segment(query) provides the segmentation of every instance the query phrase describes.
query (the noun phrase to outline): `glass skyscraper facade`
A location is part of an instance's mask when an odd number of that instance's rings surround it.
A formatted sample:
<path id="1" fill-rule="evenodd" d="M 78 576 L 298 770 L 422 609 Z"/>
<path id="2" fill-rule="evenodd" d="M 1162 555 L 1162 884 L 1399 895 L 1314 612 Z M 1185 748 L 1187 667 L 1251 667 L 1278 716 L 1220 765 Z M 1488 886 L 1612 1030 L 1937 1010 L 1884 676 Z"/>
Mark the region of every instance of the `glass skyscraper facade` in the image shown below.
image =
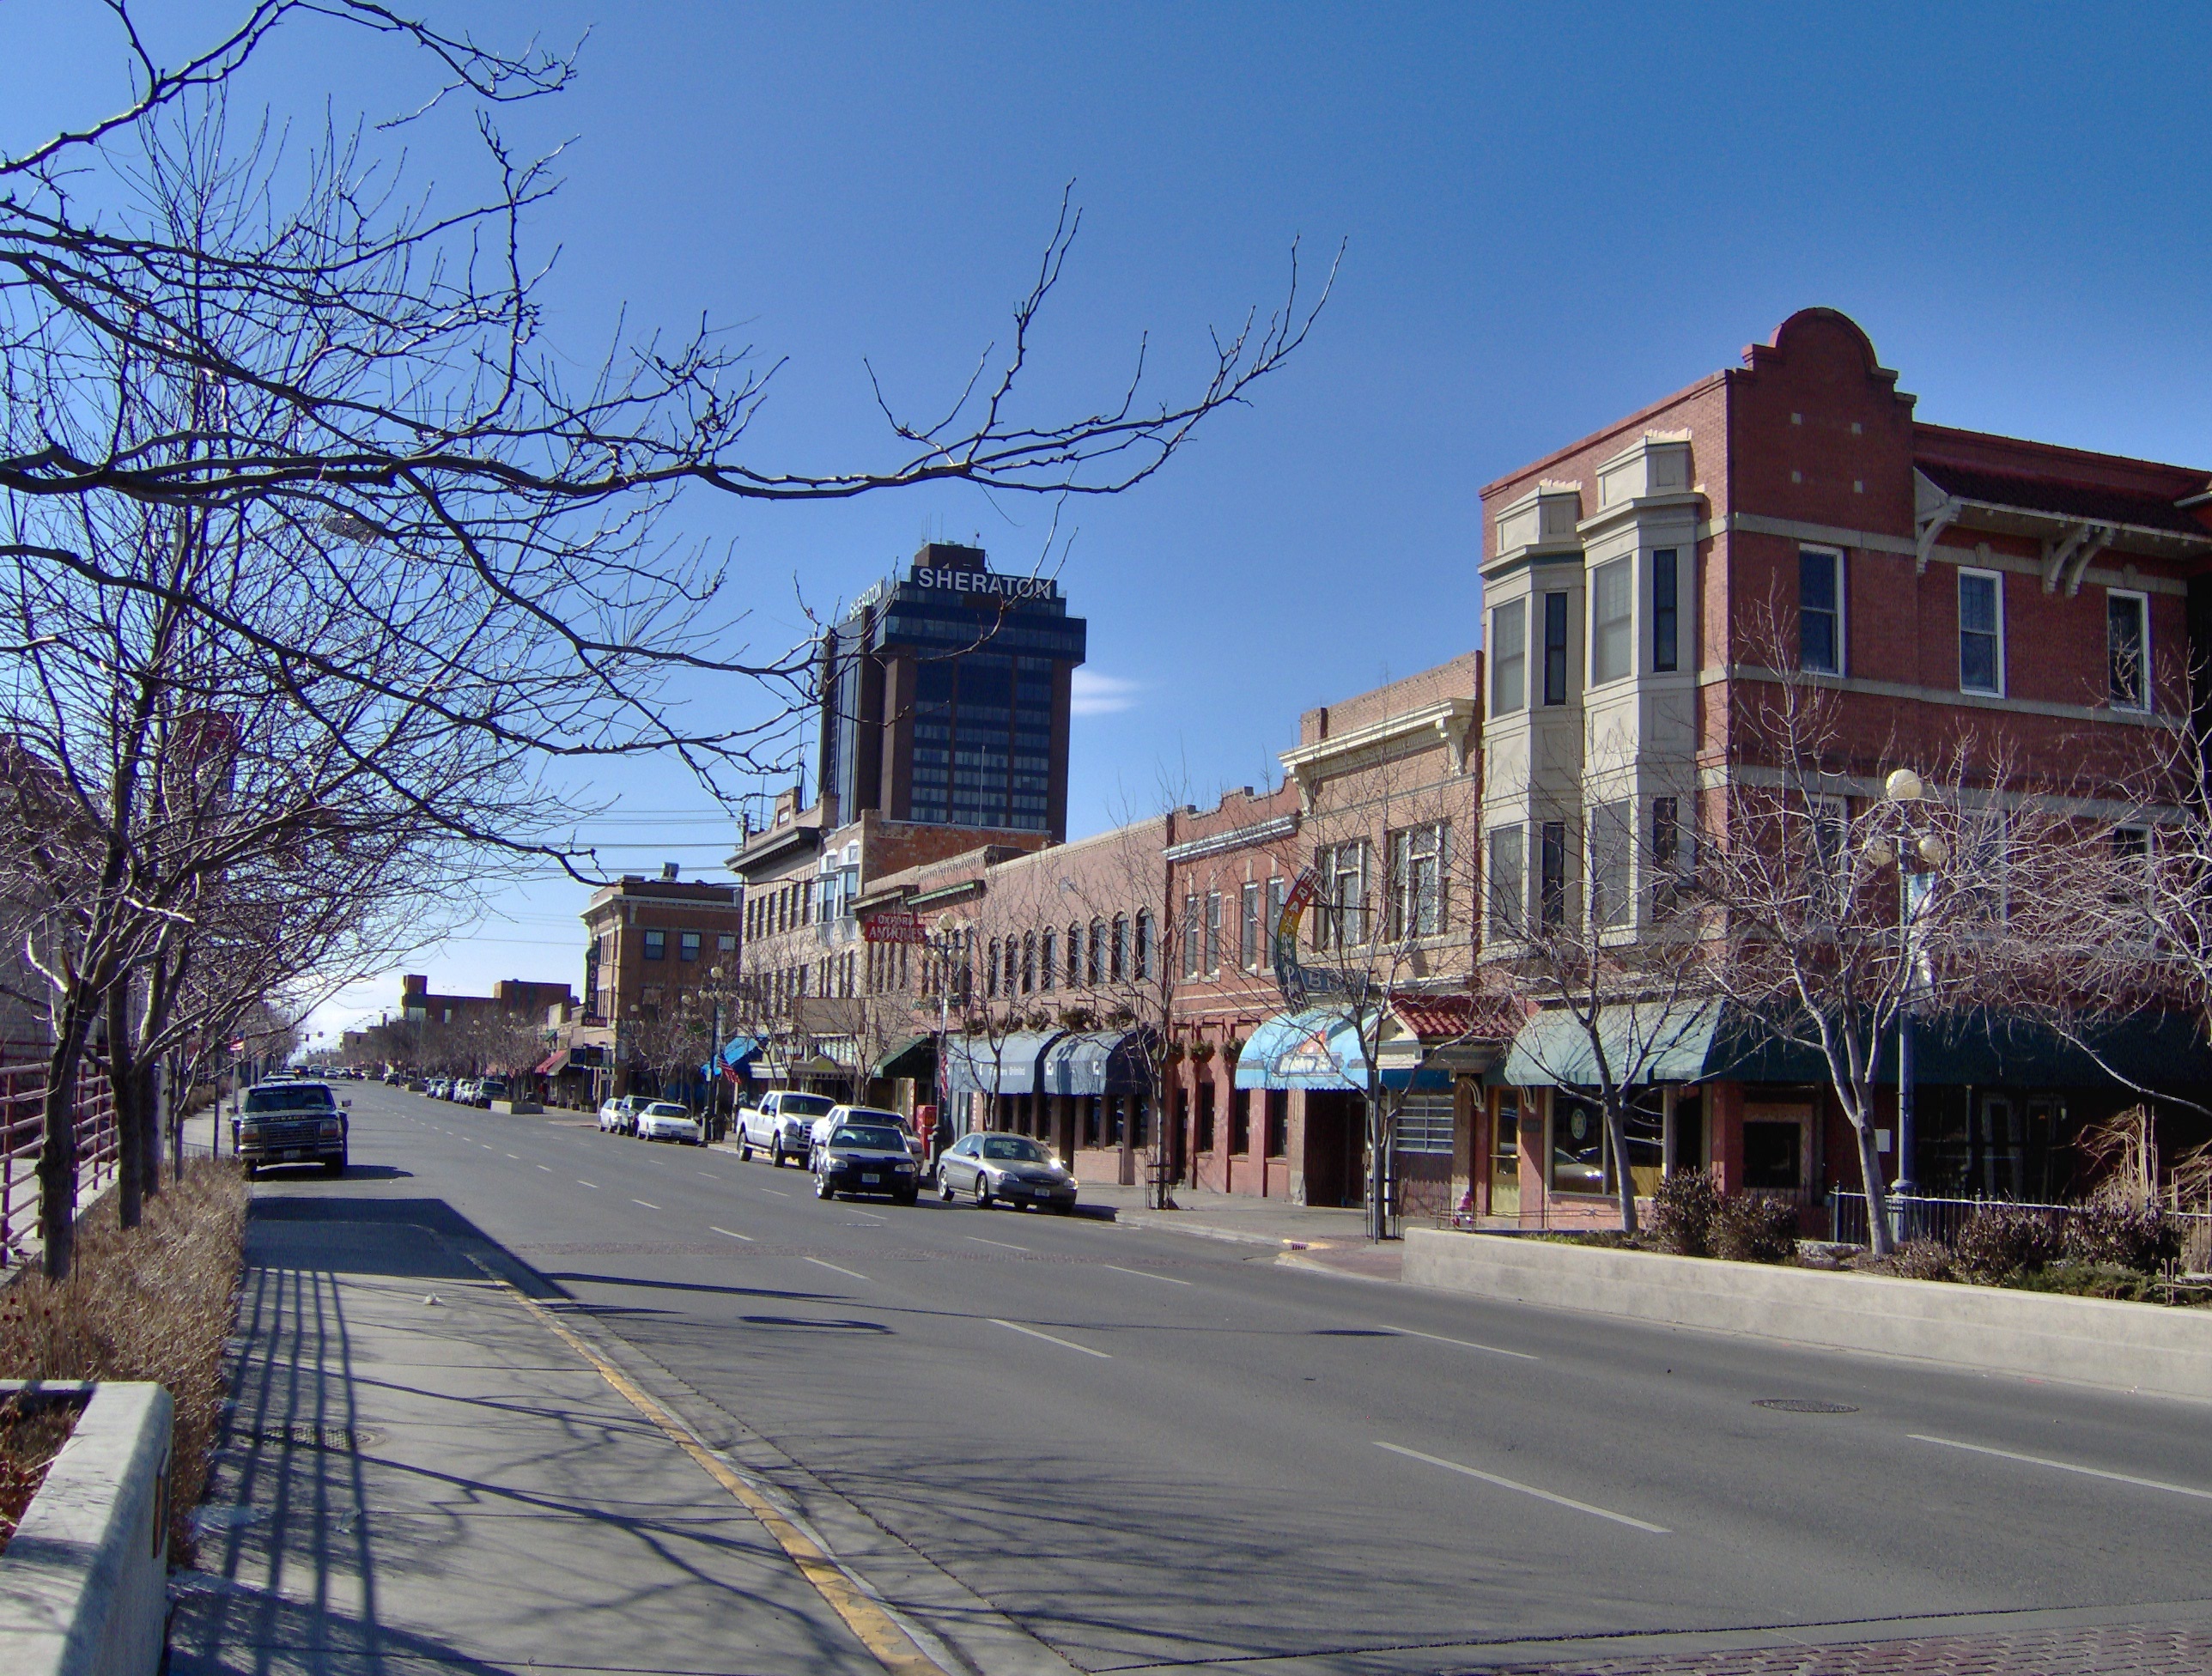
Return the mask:
<path id="1" fill-rule="evenodd" d="M 1065 835 L 1070 679 L 1085 656 L 1086 623 L 1068 615 L 1054 581 L 990 573 L 980 549 L 933 543 L 917 555 L 908 579 L 880 584 L 823 640 L 821 785 L 837 796 L 841 822 L 872 808 L 889 818 L 935 824 Z"/>

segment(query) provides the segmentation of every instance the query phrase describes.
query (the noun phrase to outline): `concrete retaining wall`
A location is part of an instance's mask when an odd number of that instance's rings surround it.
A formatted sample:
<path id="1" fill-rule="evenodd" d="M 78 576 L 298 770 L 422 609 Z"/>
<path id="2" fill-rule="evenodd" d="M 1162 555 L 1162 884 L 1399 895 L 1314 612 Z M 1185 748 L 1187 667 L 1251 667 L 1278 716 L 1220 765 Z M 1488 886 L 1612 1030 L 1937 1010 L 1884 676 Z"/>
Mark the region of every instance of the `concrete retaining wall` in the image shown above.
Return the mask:
<path id="1" fill-rule="evenodd" d="M 1802 1345 L 1909 1357 L 1954 1367 L 2212 1400 L 2212 1309 L 2190 1310 L 1987 1288 L 1581 1247 L 1527 1238 L 1425 1230 L 1407 1231 L 1402 1275 L 1407 1283 L 1499 1300 L 1573 1309 L 1659 1323 L 1741 1333 Z"/>
<path id="2" fill-rule="evenodd" d="M 166 1628 L 171 1399 L 160 1384 L 118 1382 L 87 1388 L 35 1388 L 45 1391 L 88 1388 L 93 1394 L 0 1560 L 0 1671 L 9 1676 L 151 1676 L 160 1666 Z M 24 1388 L 6 1381 L 0 1394 Z"/>

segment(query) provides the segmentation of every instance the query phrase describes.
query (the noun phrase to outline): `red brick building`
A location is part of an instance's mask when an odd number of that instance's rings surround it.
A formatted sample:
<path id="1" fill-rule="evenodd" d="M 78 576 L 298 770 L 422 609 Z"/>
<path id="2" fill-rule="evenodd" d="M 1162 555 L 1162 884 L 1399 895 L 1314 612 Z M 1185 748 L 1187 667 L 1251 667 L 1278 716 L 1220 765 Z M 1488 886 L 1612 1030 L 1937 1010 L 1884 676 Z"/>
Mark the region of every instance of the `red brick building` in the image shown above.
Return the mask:
<path id="1" fill-rule="evenodd" d="M 1650 914 L 1655 878 L 1713 796 L 1763 770 L 1744 720 L 1756 693 L 1793 669 L 1832 694 L 1850 762 L 1836 789 L 1855 808 L 1878 796 L 1887 768 L 1938 761 L 1969 728 L 2044 780 L 2115 783 L 2144 761 L 2155 729 L 2188 712 L 2212 591 L 2212 472 L 1926 424 L 1856 324 L 1833 310 L 1808 309 L 1731 367 L 1493 482 L 1484 489 L 1486 643 L 1491 653 L 1482 827 L 1491 959 L 1510 962 L 1514 918 L 1589 914 L 1600 879 L 1630 916 Z M 1651 1145 L 1668 1166 L 1709 1163 L 1729 1186 L 1807 1193 L 1855 1179 L 1855 1161 L 1835 1102 L 1818 1084 L 1754 1084 L 1720 1078 L 1654 1090 Z M 1924 1191 L 2033 1197 L 2063 1189 L 2068 1126 L 2112 1091 L 1957 1078 L 1923 1066 L 1916 1171 Z M 1588 1155 L 1562 1126 L 1585 1115 L 1560 1086 L 1498 1086 L 1486 1097 L 1477 1208 L 1522 1220 L 1610 1215 Z M 1614 866 L 1599 837 L 1601 816 L 1631 836 Z"/>

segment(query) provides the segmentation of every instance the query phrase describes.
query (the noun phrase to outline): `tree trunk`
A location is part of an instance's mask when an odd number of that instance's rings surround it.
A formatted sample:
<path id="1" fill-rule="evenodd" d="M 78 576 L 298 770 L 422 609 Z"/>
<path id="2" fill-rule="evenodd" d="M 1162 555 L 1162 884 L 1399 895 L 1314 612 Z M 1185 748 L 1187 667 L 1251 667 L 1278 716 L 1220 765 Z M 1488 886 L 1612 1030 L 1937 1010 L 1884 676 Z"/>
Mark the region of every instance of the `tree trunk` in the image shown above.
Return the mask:
<path id="1" fill-rule="evenodd" d="M 1633 1177 L 1629 1164 L 1626 1133 L 1625 1100 L 1617 1091 L 1605 1100 L 1605 1123 L 1617 1178 L 1617 1191 L 1622 1232 L 1630 1235 L 1638 1233 L 1639 1226 Z"/>
<path id="2" fill-rule="evenodd" d="M 118 1221 L 124 1230 L 136 1229 L 142 1221 L 143 1136 L 137 1096 L 141 1079 L 131 1047 L 129 1023 L 128 979 L 112 984 L 105 999 L 106 1032 L 110 1093 L 118 1140 L 117 1175 Z"/>
<path id="3" fill-rule="evenodd" d="M 1887 1216 L 1886 1198 L 1874 1132 L 1863 1110 L 1850 1114 L 1856 1138 L 1868 1214 L 1869 1247 L 1875 1256 L 1887 1256 L 1894 1249 Z"/>
<path id="4" fill-rule="evenodd" d="M 76 1188 L 76 1086 L 90 1016 L 80 995 L 72 993 L 59 1011 L 54 1043 L 50 1054 L 44 1102 L 42 1143 L 36 1169 L 40 1194 L 39 1227 L 43 1246 L 42 1271 L 50 1281 L 65 1281 L 71 1270 Z"/>
<path id="5" fill-rule="evenodd" d="M 1389 1144 L 1390 1124 L 1379 1089 L 1370 1090 L 1365 1102 L 1364 1124 L 1369 1150 L 1368 1217 L 1370 1238 L 1378 1242 L 1389 1238 L 1387 1198 L 1389 1179 Z"/>

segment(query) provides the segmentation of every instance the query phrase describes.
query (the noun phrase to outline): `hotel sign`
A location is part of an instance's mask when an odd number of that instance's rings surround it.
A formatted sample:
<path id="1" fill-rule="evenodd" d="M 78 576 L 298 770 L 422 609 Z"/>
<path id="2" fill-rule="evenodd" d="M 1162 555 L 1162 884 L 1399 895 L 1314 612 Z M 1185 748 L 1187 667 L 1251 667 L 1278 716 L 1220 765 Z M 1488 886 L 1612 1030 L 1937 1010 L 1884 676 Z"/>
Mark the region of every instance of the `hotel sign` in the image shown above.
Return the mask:
<path id="1" fill-rule="evenodd" d="M 1051 599 L 1058 598 L 1057 582 L 1052 578 L 1015 575 L 946 567 L 930 567 L 917 562 L 912 568 L 909 579 L 913 586 L 1012 599 Z"/>

